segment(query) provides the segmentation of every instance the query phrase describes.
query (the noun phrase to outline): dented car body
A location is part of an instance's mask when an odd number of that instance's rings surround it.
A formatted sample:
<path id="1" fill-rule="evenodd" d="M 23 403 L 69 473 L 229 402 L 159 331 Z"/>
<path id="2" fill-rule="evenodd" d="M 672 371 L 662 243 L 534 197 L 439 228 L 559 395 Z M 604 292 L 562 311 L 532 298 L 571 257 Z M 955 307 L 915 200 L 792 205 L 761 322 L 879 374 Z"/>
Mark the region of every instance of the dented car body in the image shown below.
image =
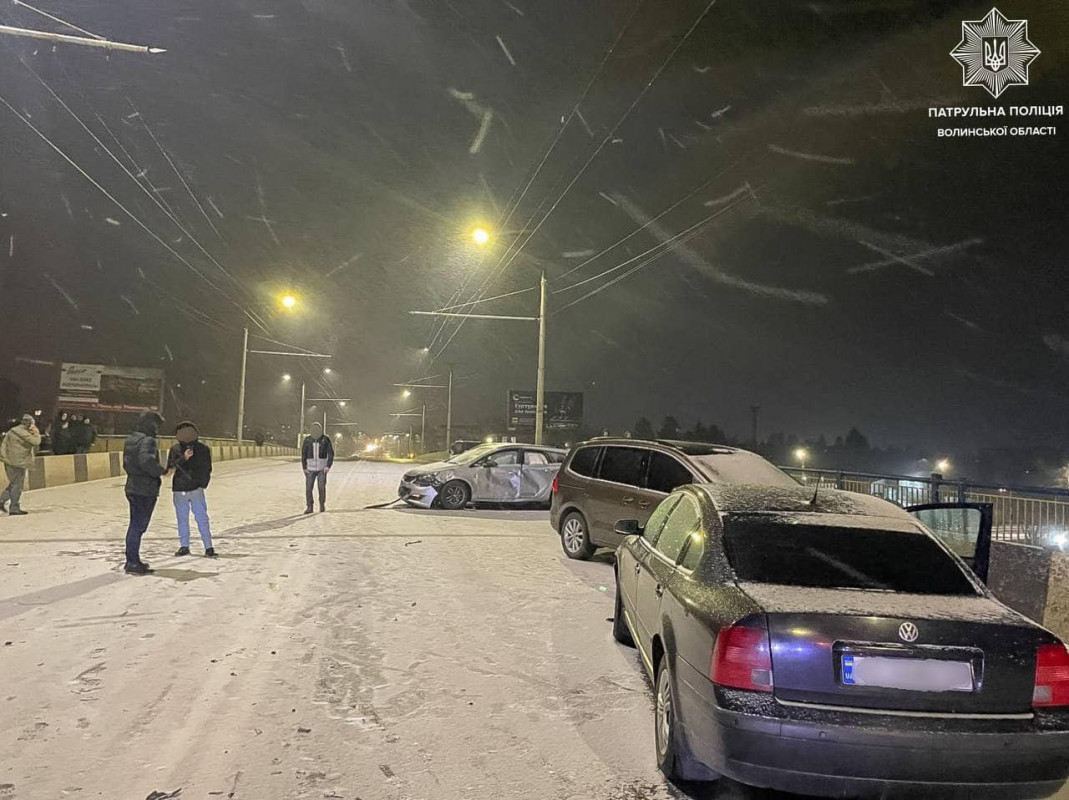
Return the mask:
<path id="1" fill-rule="evenodd" d="M 516 504 L 548 504 L 551 498 L 553 483 L 567 452 L 560 449 L 533 445 L 513 444 L 484 444 L 461 453 L 446 461 L 421 466 L 406 472 L 401 481 L 398 493 L 400 498 L 412 507 L 456 510 L 473 503 Z"/>

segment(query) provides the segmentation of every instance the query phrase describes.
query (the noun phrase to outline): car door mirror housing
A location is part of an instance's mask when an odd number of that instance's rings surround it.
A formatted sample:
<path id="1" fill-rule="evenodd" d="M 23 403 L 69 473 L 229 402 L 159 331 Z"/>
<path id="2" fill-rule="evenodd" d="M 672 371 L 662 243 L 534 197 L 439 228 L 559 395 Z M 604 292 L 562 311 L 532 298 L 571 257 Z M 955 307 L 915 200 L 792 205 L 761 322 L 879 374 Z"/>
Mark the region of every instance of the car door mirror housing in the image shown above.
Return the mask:
<path id="1" fill-rule="evenodd" d="M 482 466 L 486 468 L 493 468 L 498 466 L 497 462 L 493 459 L 488 458 L 483 462 Z"/>
<path id="2" fill-rule="evenodd" d="M 619 535 L 626 536 L 641 535 L 643 528 L 637 519 L 624 519 L 616 522 L 614 531 Z"/>

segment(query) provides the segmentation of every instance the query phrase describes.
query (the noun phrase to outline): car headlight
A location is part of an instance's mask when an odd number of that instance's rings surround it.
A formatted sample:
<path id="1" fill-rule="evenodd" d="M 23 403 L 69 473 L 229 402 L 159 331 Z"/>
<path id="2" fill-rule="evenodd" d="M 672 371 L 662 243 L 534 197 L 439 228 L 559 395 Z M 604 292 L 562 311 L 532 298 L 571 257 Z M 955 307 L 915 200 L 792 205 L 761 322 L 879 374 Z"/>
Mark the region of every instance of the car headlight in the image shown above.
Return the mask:
<path id="1" fill-rule="evenodd" d="M 432 486 L 438 484 L 437 476 L 433 474 L 426 474 L 424 475 L 417 475 L 410 479 L 410 482 L 418 486 Z"/>

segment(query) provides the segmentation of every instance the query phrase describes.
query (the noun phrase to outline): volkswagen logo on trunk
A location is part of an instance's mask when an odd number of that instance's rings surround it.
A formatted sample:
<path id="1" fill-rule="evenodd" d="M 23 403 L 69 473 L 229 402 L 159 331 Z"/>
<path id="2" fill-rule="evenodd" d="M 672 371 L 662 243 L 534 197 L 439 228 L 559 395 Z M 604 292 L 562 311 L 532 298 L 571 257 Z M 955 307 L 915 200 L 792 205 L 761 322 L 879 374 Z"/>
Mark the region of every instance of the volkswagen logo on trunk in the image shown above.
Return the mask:
<path id="1" fill-rule="evenodd" d="M 917 640 L 919 633 L 917 626 L 910 622 L 905 622 L 900 625 L 898 632 L 901 639 L 906 642 L 913 642 Z"/>

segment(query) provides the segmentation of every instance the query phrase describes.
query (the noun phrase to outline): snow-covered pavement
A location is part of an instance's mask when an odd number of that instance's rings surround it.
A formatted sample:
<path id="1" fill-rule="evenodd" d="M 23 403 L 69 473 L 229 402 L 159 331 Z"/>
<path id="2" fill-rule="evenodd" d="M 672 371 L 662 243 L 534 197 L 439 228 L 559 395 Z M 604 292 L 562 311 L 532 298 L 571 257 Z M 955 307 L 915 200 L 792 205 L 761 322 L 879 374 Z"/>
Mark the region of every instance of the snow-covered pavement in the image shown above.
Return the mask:
<path id="1" fill-rule="evenodd" d="M 98 798 L 142 800 L 157 791 L 168 797 L 264 800 L 299 798 L 481 800 L 492 798 L 643 800 L 686 796 L 728 798 L 765 796 L 733 786 L 684 793 L 665 786 L 654 765 L 651 696 L 635 653 L 614 643 L 610 633 L 613 581 L 609 557 L 582 564 L 565 559 L 542 511 L 425 512 L 402 509 L 365 510 L 364 506 L 393 499 L 402 468 L 390 464 L 338 463 L 331 474 L 328 513 L 303 517 L 303 483 L 298 464 L 284 459 L 221 463 L 207 495 L 221 559 L 204 560 L 194 531 L 193 558 L 173 558 L 177 543 L 170 497 L 163 495 L 142 552 L 158 571 L 141 579 L 120 573 L 126 507 L 119 479 L 36 491 L 23 498 L 30 517 L 0 519 L 0 799 Z"/>

